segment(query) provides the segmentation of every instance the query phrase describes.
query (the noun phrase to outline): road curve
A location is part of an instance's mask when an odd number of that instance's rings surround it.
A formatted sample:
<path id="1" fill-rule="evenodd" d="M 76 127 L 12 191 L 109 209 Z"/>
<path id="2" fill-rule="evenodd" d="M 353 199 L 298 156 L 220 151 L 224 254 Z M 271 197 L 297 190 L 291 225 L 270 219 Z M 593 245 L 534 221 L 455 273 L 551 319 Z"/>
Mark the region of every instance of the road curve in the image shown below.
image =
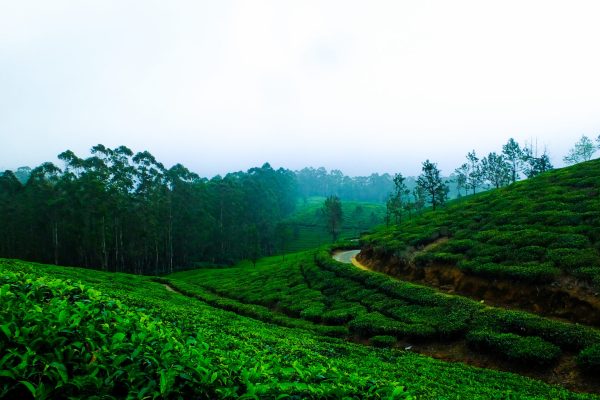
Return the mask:
<path id="1" fill-rule="evenodd" d="M 356 260 L 356 256 L 360 253 L 360 250 L 341 250 L 333 253 L 332 256 L 335 260 L 339 262 L 348 264 L 352 264 L 358 268 L 365 270 L 369 269 Z"/>

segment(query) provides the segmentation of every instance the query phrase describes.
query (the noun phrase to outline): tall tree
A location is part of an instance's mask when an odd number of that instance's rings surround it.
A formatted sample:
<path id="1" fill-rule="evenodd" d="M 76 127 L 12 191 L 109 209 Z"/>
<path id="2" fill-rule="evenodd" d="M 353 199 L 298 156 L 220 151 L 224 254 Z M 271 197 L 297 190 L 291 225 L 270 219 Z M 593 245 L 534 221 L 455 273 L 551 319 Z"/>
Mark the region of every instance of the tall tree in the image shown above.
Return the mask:
<path id="1" fill-rule="evenodd" d="M 480 164 L 479 163 L 479 159 L 476 155 L 475 150 L 473 150 L 467 154 L 467 158 L 469 167 L 469 172 L 467 176 L 467 187 L 471 189 L 473 194 L 475 194 L 478 187 L 480 187 L 483 183 L 483 177 Z"/>
<path id="2" fill-rule="evenodd" d="M 326 198 L 322 208 L 322 214 L 325 220 L 327 229 L 332 236 L 333 241 L 336 241 L 340 232 L 342 221 L 343 214 L 342 211 L 342 206 L 339 197 L 333 195 Z"/>
<path id="3" fill-rule="evenodd" d="M 444 204 L 449 189 L 440 177 L 440 171 L 437 167 L 437 164 L 433 163 L 428 160 L 422 163 L 422 172 L 417 181 L 417 185 L 423 190 L 434 210 L 440 205 Z"/>
<path id="4" fill-rule="evenodd" d="M 393 178 L 394 186 L 394 191 L 390 194 L 386 204 L 386 220 L 389 224 L 391 218 L 393 217 L 396 224 L 400 223 L 402 219 L 403 206 L 405 202 L 405 198 L 410 192 L 407 187 L 405 183 L 405 179 L 401 173 L 397 173 Z"/>
<path id="5" fill-rule="evenodd" d="M 511 179 L 512 169 L 510 164 L 505 159 L 504 155 L 499 155 L 493 152 L 482 159 L 482 175 L 490 184 L 496 188 L 499 188 L 508 184 Z"/>
<path id="6" fill-rule="evenodd" d="M 463 163 L 459 168 L 455 169 L 456 179 L 457 188 L 460 195 L 460 190 L 463 189 L 465 190 L 465 197 L 468 193 L 469 188 L 468 184 L 469 166 L 467 163 Z"/>
<path id="7" fill-rule="evenodd" d="M 523 160 L 525 164 L 523 171 L 527 178 L 531 178 L 538 175 L 542 173 L 554 169 L 546 150 L 542 155 L 538 157 L 531 148 L 525 148 L 523 152 Z"/>
<path id="8" fill-rule="evenodd" d="M 508 142 L 504 146 L 503 144 L 502 152 L 510 166 L 511 183 L 515 182 L 519 179 L 519 175 L 523 164 L 523 152 L 519 144 L 511 137 Z"/>
<path id="9" fill-rule="evenodd" d="M 580 139 L 575 143 L 574 147 L 570 149 L 568 154 L 562 160 L 567 164 L 575 164 L 581 162 L 587 161 L 591 159 L 596 150 L 596 147 L 590 138 L 583 134 Z M 600 135 L 599 140 L 600 142 Z"/>

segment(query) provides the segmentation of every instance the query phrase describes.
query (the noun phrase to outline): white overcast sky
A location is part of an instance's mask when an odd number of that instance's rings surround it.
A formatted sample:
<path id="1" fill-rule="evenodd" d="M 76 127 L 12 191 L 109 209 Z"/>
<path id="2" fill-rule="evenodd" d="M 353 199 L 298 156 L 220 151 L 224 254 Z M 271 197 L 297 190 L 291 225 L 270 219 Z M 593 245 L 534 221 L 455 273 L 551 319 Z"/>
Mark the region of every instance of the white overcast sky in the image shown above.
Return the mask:
<path id="1" fill-rule="evenodd" d="M 505 0 L 371 1 L 256 1 L 0 0 L 0 170 L 55 160 L 57 154 L 69 148 L 83 157 L 94 144 L 125 145 L 135 151 L 148 150 L 168 166 L 180 162 L 204 176 L 246 169 L 264 163 L 296 169 L 306 166 L 338 168 L 351 175 L 385 172 L 419 173 L 420 163 L 428 157 L 449 174 L 472 148 L 480 154 L 499 150 L 510 136 L 522 143 L 536 138 L 540 148 L 546 145 L 555 165 L 582 134 L 595 137 L 600 133 L 600 1 Z"/>

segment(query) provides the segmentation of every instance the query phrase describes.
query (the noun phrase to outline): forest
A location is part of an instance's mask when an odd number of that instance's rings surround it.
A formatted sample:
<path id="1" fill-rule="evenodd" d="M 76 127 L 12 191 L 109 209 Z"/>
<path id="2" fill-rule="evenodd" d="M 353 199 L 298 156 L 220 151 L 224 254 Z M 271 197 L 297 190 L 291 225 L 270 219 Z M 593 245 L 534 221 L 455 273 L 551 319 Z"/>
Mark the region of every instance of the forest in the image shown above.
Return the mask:
<path id="1" fill-rule="evenodd" d="M 0 254 L 5 257 L 13 257 L 49 263 L 99 268 L 108 271 L 143 273 L 165 273 L 199 260 L 215 263 L 224 263 L 243 258 L 255 258 L 262 254 L 271 254 L 278 249 L 278 223 L 293 211 L 296 203 L 294 173 L 283 169 L 275 170 L 269 165 L 208 180 L 202 179 L 179 164 L 167 169 L 148 152 L 134 153 L 124 146 L 112 149 L 99 145 L 92 148 L 90 157 L 82 159 L 69 150 L 60 154 L 58 158 L 66 164 L 63 170 L 51 163 L 45 163 L 31 170 L 29 178 L 24 185 L 9 171 L 0 176 L 0 223 L 3 227 L 0 233 Z"/>

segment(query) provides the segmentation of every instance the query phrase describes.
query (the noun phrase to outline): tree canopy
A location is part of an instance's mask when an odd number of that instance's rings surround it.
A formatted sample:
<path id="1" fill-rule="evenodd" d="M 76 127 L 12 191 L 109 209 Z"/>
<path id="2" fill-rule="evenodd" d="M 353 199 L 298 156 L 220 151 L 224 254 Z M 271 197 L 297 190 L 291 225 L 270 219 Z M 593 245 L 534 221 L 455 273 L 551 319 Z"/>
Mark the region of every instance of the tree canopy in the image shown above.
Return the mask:
<path id="1" fill-rule="evenodd" d="M 0 256 L 25 259 L 42 262 L 100 268 L 104 270 L 157 274 L 191 266 L 198 260 L 222 263 L 273 254 L 283 245 L 277 236 L 277 225 L 294 210 L 296 202 L 296 186 L 294 172 L 283 169 L 274 170 L 269 164 L 209 180 L 202 179 L 180 164 L 167 168 L 147 151 L 134 153 L 124 145 L 113 149 L 98 144 L 92 148 L 90 157 L 80 158 L 69 149 L 58 156 L 65 165 L 62 169 L 49 162 L 32 169 L 25 185 L 9 170 L 0 176 Z"/>

